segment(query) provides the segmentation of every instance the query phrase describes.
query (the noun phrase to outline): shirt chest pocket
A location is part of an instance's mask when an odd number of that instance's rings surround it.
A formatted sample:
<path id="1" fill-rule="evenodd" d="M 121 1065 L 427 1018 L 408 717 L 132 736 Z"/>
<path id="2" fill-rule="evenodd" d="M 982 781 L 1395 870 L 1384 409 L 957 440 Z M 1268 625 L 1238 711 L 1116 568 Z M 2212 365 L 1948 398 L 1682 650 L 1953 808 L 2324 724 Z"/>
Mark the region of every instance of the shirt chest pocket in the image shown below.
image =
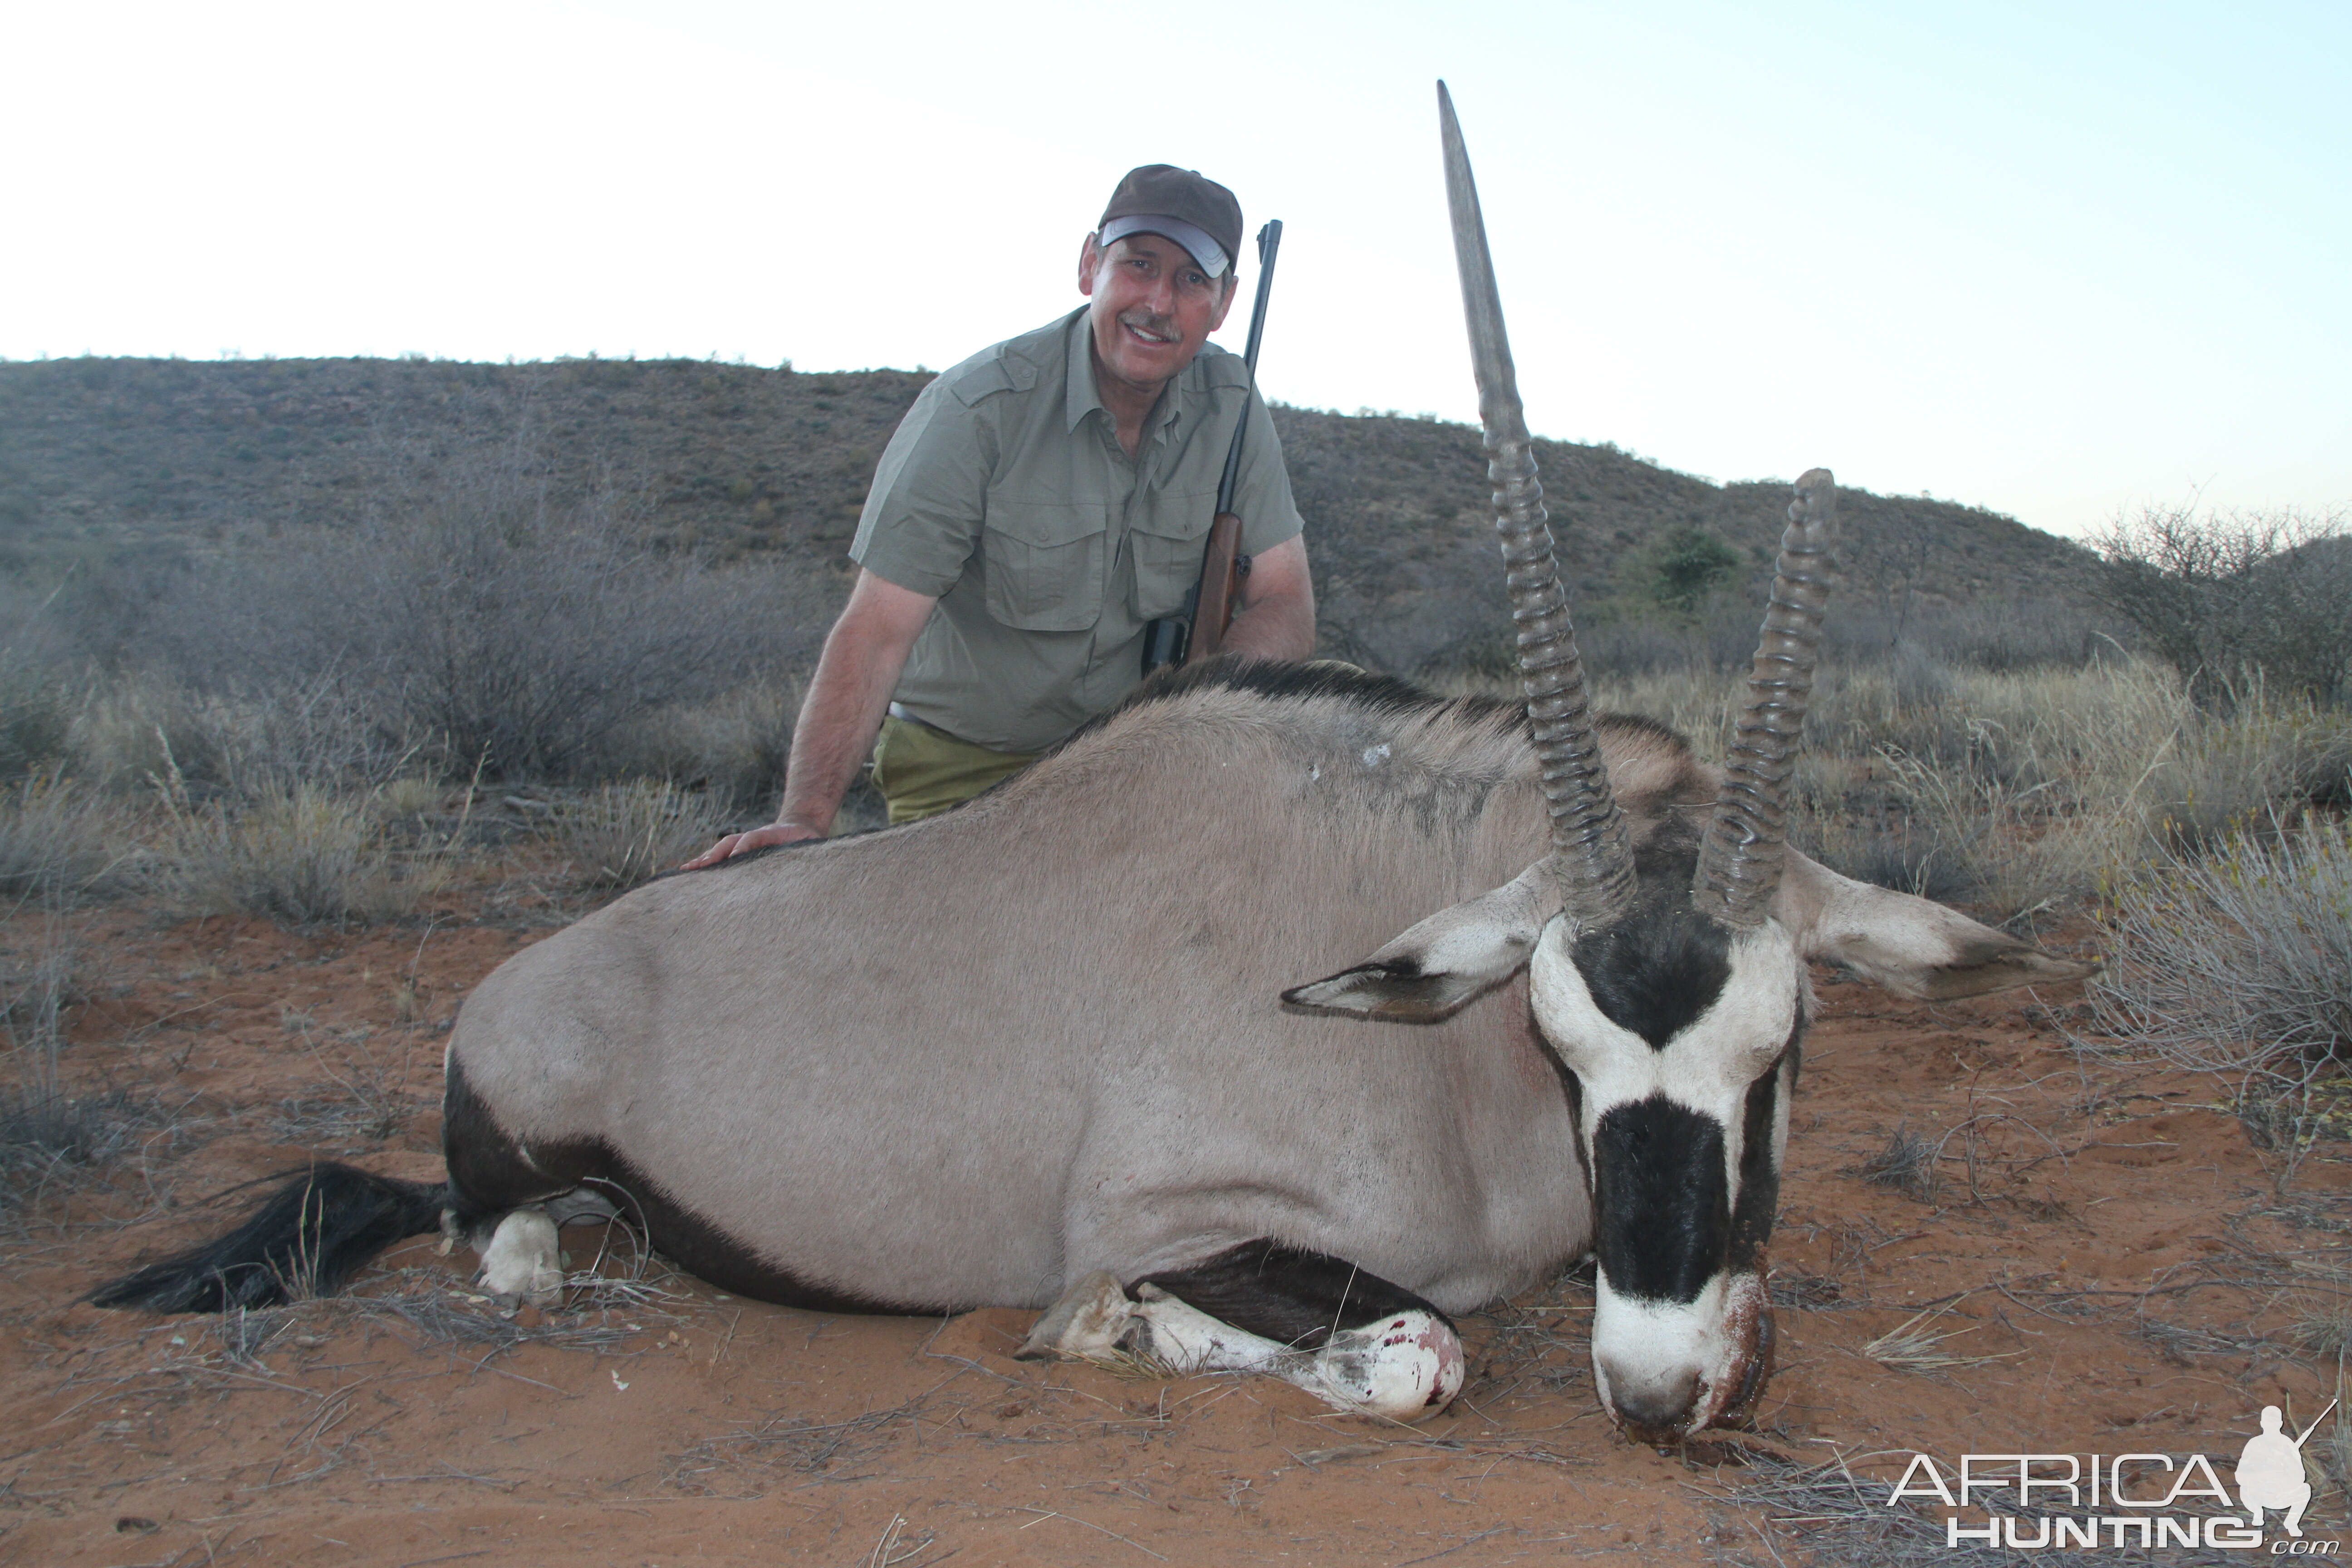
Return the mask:
<path id="1" fill-rule="evenodd" d="M 1101 614 L 1108 527 L 1107 508 L 1101 502 L 1036 501 L 992 495 L 982 535 L 988 615 L 1000 624 L 1020 630 L 1062 632 L 1085 630 L 1096 625 Z"/>
<path id="2" fill-rule="evenodd" d="M 1153 515 L 1134 521 L 1129 536 L 1134 563 L 1135 616 L 1142 621 L 1180 614 L 1186 596 L 1199 581 L 1207 536 L 1213 514 L 1213 493 L 1200 496 L 1165 498 L 1167 503 L 1153 509 Z"/>

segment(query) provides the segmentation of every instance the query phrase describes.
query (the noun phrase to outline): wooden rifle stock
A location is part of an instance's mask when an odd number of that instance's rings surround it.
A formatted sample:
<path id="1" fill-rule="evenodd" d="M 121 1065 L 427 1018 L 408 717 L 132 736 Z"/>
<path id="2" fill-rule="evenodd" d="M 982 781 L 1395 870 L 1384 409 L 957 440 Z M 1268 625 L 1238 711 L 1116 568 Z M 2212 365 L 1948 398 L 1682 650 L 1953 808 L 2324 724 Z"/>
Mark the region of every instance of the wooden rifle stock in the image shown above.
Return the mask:
<path id="1" fill-rule="evenodd" d="M 1216 514 L 1208 536 L 1186 664 L 1214 658 L 1223 650 L 1223 637 L 1229 628 L 1240 596 L 1241 580 L 1248 574 L 1249 558 L 1239 552 L 1242 520 L 1230 510 Z"/>

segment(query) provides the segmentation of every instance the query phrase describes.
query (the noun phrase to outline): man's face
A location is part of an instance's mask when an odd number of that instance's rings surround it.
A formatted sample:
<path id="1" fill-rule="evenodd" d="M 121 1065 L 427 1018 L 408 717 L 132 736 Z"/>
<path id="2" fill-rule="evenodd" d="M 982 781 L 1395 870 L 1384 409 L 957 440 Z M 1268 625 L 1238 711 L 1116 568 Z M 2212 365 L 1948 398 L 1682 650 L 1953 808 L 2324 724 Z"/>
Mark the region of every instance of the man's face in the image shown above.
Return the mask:
<path id="1" fill-rule="evenodd" d="M 1098 376 L 1123 384 L 1130 392 L 1152 395 L 1187 366 L 1224 319 L 1234 293 L 1232 271 L 1212 279 L 1180 244 L 1160 235 L 1139 232 L 1099 248 L 1090 236 L 1081 251 L 1079 289 L 1092 300 L 1089 315 Z"/>

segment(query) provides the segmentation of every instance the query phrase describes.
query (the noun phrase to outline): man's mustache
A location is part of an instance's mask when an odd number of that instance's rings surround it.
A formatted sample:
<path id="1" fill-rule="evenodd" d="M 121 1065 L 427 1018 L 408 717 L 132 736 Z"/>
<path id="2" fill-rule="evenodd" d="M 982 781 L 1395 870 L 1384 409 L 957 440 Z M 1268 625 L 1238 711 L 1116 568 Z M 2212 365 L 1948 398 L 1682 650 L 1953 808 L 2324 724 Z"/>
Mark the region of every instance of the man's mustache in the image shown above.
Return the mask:
<path id="1" fill-rule="evenodd" d="M 1180 336 L 1171 317 L 1138 310 L 1132 310 L 1121 314 L 1118 319 L 1122 325 L 1156 336 L 1171 341 L 1177 340 Z"/>

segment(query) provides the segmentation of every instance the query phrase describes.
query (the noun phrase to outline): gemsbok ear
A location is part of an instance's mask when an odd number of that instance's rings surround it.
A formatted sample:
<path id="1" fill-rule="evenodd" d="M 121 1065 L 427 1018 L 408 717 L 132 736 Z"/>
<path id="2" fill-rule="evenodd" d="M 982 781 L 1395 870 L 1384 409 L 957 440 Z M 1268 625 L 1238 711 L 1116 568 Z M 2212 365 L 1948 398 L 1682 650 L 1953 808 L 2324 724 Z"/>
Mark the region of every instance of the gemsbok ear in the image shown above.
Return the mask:
<path id="1" fill-rule="evenodd" d="M 1945 1001 L 2040 984 L 2053 984 L 2083 978 L 2099 969 L 2101 963 L 2058 958 L 1931 900 L 1846 879 L 1790 849 L 1772 910 L 1804 956 L 1832 961 L 1900 994 L 1927 1001 Z"/>
<path id="2" fill-rule="evenodd" d="M 1283 1000 L 1306 1008 L 1391 1022 L 1433 1023 L 1448 1018 L 1483 994 L 1507 980 L 1528 963 L 1545 924 L 1559 911 L 1562 899 L 1548 857 L 1503 886 L 1422 920 L 1357 966 L 1283 993 Z"/>

